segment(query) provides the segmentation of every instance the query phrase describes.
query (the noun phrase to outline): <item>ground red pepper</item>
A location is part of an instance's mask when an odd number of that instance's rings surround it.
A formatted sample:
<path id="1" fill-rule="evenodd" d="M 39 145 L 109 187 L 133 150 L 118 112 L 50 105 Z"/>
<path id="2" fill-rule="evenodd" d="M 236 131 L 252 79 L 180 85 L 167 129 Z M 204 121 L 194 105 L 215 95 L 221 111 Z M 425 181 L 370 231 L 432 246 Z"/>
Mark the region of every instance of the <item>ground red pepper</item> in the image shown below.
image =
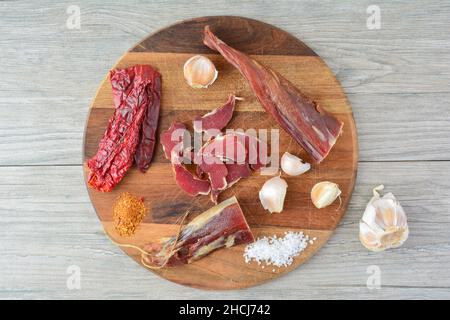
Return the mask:
<path id="1" fill-rule="evenodd" d="M 129 236 L 133 235 L 147 212 L 147 208 L 146 208 L 142 198 L 138 197 L 127 192 L 121 194 L 117 199 L 114 205 L 113 210 L 113 219 L 115 228 L 117 232 L 121 236 Z"/>

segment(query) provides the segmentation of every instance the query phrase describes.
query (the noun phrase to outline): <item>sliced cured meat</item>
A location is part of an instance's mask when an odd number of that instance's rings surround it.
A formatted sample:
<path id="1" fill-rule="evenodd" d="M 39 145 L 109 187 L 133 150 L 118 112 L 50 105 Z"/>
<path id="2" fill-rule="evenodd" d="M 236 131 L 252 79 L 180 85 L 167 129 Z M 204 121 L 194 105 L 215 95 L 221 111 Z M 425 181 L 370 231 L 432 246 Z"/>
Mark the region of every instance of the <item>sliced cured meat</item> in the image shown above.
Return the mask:
<path id="1" fill-rule="evenodd" d="M 239 137 L 234 134 L 221 134 L 205 143 L 204 146 L 199 150 L 199 154 L 212 156 L 220 159 L 225 162 L 240 163 L 245 163 L 247 155 L 245 145 Z"/>
<path id="2" fill-rule="evenodd" d="M 172 166 L 175 176 L 176 182 L 181 189 L 187 193 L 192 196 L 196 196 L 200 194 L 205 195 L 210 193 L 211 187 L 209 181 L 200 179 L 190 172 L 183 164 L 179 163 L 173 163 Z"/>
<path id="3" fill-rule="evenodd" d="M 227 184 L 227 188 L 231 187 L 231 186 L 237 182 L 242 178 L 250 177 L 251 173 L 251 169 L 250 169 L 248 164 L 246 163 L 242 164 L 232 163 L 227 163 L 226 166 L 228 173 L 226 177 Z"/>
<path id="4" fill-rule="evenodd" d="M 246 153 L 247 151 L 246 159 L 246 163 L 248 163 L 253 170 L 257 170 L 267 165 L 268 163 L 268 152 L 267 143 L 257 138 L 256 136 L 238 131 L 233 132 L 238 138 L 241 143 L 245 145 Z"/>
<path id="5" fill-rule="evenodd" d="M 321 162 L 328 154 L 342 131 L 343 123 L 320 107 L 317 103 L 306 96 L 290 82 L 279 74 L 267 67 L 260 64 L 243 53 L 227 45 L 211 32 L 210 27 L 205 26 L 203 43 L 213 50 L 217 51 L 245 77 L 253 92 L 263 107 L 277 122 L 285 131 L 289 133 L 298 144 L 303 147 L 316 162 Z"/>
<path id="6" fill-rule="evenodd" d="M 226 127 L 226 126 L 232 118 L 235 105 L 236 97 L 231 94 L 228 99 L 226 103 L 222 106 L 217 108 L 201 117 L 198 116 L 194 118 L 193 127 L 195 132 L 207 132 L 211 136 L 217 135 L 217 132 L 221 130 Z M 212 129 L 215 132 L 211 132 Z"/>
<path id="7" fill-rule="evenodd" d="M 186 127 L 183 123 L 179 122 L 173 122 L 170 127 L 170 128 L 160 134 L 160 142 L 163 148 L 164 154 L 168 160 L 172 161 L 172 151 L 179 156 L 183 153 L 183 138 L 186 131 Z"/>
<path id="8" fill-rule="evenodd" d="M 199 152 L 203 154 L 208 154 L 217 157 L 227 163 L 237 163 L 241 164 L 248 163 L 253 170 L 257 170 L 266 165 L 268 162 L 267 143 L 252 135 L 239 131 L 235 131 L 232 133 L 220 134 L 206 143 L 200 150 Z"/>
<path id="9" fill-rule="evenodd" d="M 211 200 L 215 203 L 217 203 L 218 197 L 221 191 L 227 188 L 227 179 L 226 179 L 228 172 L 226 165 L 223 163 L 217 163 L 209 164 L 203 163 L 199 165 L 201 172 L 207 174 L 211 187 Z"/>
<path id="10" fill-rule="evenodd" d="M 197 163 L 196 172 L 199 177 L 203 177 L 207 176 L 211 186 L 211 200 L 215 203 L 217 203 L 218 197 L 221 191 L 227 188 L 227 179 L 228 171 L 226 166 L 223 161 L 216 157 L 206 154 L 197 156 L 203 158 L 195 160 Z"/>
<path id="11" fill-rule="evenodd" d="M 194 162 L 195 156 L 195 152 L 194 152 L 192 147 L 191 146 L 184 148 L 184 149 L 181 155 L 182 159 L 182 163 L 189 164 L 193 164 Z"/>
<path id="12" fill-rule="evenodd" d="M 251 171 L 250 166 L 245 162 L 241 164 L 231 162 L 223 163 L 218 157 L 212 157 L 212 159 L 206 159 L 212 156 L 204 155 L 201 160 L 196 159 L 197 163 L 196 172 L 199 177 L 208 177 L 211 185 L 211 200 L 216 203 L 221 192 L 230 187 L 242 178 L 250 177 Z"/>
<path id="13" fill-rule="evenodd" d="M 149 253 L 143 256 L 144 262 L 148 265 L 153 267 L 172 266 L 179 264 L 187 264 L 199 259 L 220 248 L 228 248 L 240 244 L 246 244 L 254 241 L 253 235 L 247 223 L 236 197 L 232 197 L 209 209 L 198 216 L 182 228 L 179 236 L 174 236 L 162 242 L 148 244 L 143 248 Z"/>

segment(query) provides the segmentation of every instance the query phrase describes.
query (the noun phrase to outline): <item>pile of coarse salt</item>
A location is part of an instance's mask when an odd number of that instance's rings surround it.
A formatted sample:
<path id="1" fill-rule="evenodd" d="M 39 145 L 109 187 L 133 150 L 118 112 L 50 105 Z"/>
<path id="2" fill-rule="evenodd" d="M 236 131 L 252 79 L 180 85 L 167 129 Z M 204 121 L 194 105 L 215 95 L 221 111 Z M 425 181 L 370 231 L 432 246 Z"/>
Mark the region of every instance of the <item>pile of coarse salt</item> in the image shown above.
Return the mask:
<path id="1" fill-rule="evenodd" d="M 279 267 L 286 267 L 292 264 L 294 258 L 307 248 L 308 244 L 312 244 L 318 239 L 315 237 L 311 239 L 302 232 L 296 232 L 288 231 L 290 232 L 285 232 L 284 237 L 278 237 L 275 235 L 271 237 L 266 237 L 260 238 L 256 241 L 246 246 L 244 254 L 245 262 L 248 263 L 255 260 L 260 266 L 263 262 L 267 265 L 273 265 Z"/>

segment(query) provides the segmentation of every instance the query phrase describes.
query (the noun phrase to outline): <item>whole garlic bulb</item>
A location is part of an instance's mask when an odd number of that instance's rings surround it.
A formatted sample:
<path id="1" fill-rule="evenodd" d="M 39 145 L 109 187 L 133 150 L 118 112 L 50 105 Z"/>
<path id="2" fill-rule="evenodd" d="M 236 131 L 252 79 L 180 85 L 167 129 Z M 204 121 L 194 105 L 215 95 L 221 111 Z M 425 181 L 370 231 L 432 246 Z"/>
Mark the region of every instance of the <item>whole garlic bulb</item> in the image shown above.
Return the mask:
<path id="1" fill-rule="evenodd" d="M 280 213 L 283 209 L 285 197 L 287 189 L 287 184 L 285 180 L 278 176 L 276 176 L 266 181 L 261 189 L 259 193 L 259 197 L 262 205 L 263 205 L 264 209 L 269 210 L 270 213 Z"/>
<path id="2" fill-rule="evenodd" d="M 381 197 L 378 192 L 384 189 L 383 184 L 373 189 L 374 195 L 368 204 L 359 225 L 360 229 L 359 237 L 362 244 L 369 250 L 379 252 L 391 248 L 395 248 L 401 246 L 408 237 L 409 233 L 406 214 L 401 206 L 392 193 L 388 193 Z"/>
<path id="3" fill-rule="evenodd" d="M 319 209 L 326 207 L 333 203 L 341 194 L 341 191 L 336 183 L 326 181 L 315 184 L 311 191 L 311 199 L 314 205 Z"/>
<path id="4" fill-rule="evenodd" d="M 196 55 L 187 60 L 183 67 L 184 75 L 185 79 L 190 86 L 194 88 L 206 88 L 210 85 L 216 80 L 218 73 L 214 65 L 211 60 L 204 56 L 200 55 Z"/>

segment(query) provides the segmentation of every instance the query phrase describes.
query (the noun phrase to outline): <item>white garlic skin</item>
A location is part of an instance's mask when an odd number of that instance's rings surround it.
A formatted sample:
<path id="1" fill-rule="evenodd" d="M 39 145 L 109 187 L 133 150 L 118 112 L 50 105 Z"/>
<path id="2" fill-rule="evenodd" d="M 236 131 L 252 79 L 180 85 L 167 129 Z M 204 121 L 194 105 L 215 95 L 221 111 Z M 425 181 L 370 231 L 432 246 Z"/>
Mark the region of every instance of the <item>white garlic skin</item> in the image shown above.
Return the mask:
<path id="1" fill-rule="evenodd" d="M 303 163 L 302 159 L 298 157 L 287 152 L 285 152 L 282 157 L 281 160 L 281 167 L 283 171 L 287 174 L 291 176 L 297 176 L 302 174 L 310 170 L 311 166 L 309 163 Z"/>
<path id="2" fill-rule="evenodd" d="M 259 196 L 262 206 L 271 213 L 279 213 L 283 211 L 285 197 L 288 185 L 285 180 L 278 176 L 276 176 L 266 181 L 260 191 Z"/>
<path id="3" fill-rule="evenodd" d="M 340 196 L 341 192 L 338 185 L 335 183 L 327 181 L 323 181 L 315 184 L 311 191 L 311 199 L 314 205 L 319 209 L 329 206 L 331 204 Z"/>
<path id="4" fill-rule="evenodd" d="M 407 240 L 409 233 L 406 214 L 400 204 L 392 193 L 388 193 L 381 197 L 378 192 L 385 187 L 380 185 L 373 190 L 374 196 L 369 202 L 366 208 L 360 223 L 360 232 L 359 237 L 362 244 L 368 249 L 375 252 L 383 251 L 390 248 L 396 248 L 400 246 Z"/>
<path id="5" fill-rule="evenodd" d="M 187 60 L 183 67 L 184 77 L 186 81 L 191 87 L 196 88 L 206 88 L 212 84 L 216 80 L 218 73 L 214 65 L 211 60 L 204 56 L 200 55 L 196 55 Z"/>

